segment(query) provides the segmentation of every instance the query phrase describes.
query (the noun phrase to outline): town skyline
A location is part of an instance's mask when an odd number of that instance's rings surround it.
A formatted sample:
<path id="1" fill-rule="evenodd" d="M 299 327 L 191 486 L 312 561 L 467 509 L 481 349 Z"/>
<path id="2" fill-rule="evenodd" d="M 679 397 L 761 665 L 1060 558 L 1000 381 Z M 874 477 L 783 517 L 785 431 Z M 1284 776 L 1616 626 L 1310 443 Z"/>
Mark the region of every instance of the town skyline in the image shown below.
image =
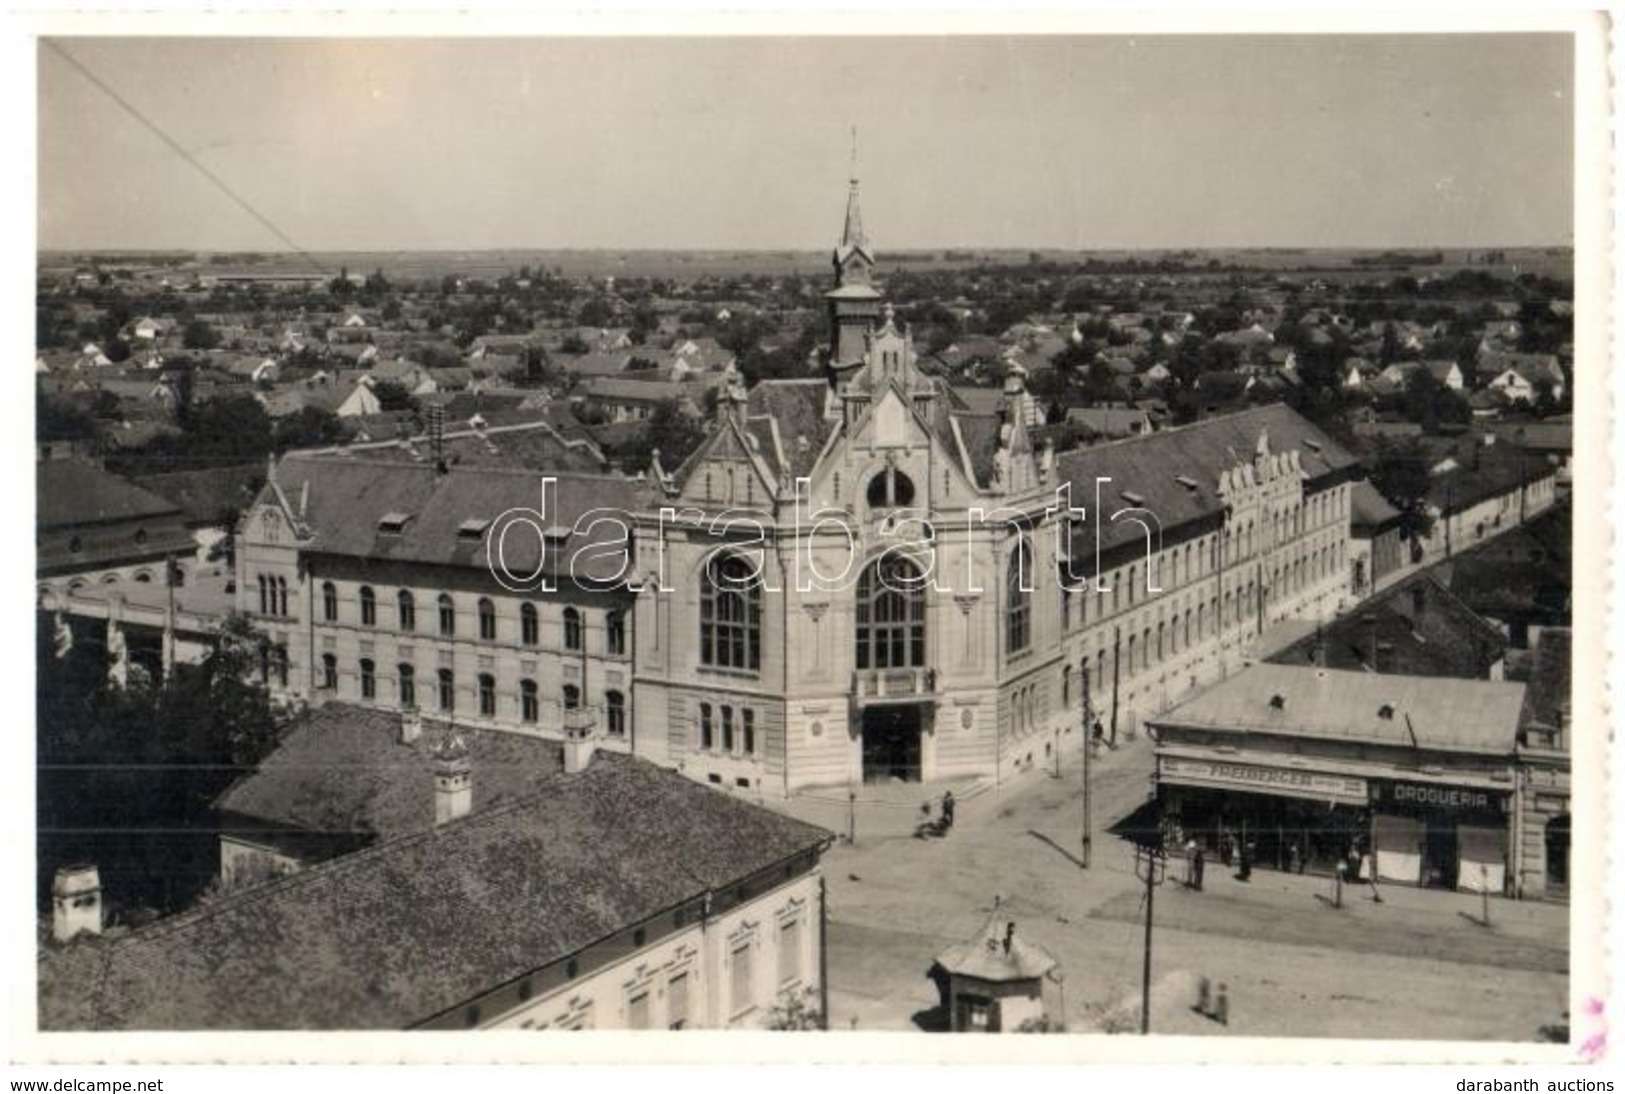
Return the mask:
<path id="1" fill-rule="evenodd" d="M 787 38 L 430 40 L 44 39 L 39 50 L 39 245 L 42 250 L 372 251 L 818 249 L 852 167 L 852 129 L 865 204 L 885 232 L 874 246 L 892 252 L 943 247 L 1096 250 L 1572 246 L 1573 61 L 1567 34 L 1370 36 Z M 95 148 L 101 170 L 83 173 L 85 148 Z M 559 102 L 592 103 L 592 110 L 559 110 Z"/>

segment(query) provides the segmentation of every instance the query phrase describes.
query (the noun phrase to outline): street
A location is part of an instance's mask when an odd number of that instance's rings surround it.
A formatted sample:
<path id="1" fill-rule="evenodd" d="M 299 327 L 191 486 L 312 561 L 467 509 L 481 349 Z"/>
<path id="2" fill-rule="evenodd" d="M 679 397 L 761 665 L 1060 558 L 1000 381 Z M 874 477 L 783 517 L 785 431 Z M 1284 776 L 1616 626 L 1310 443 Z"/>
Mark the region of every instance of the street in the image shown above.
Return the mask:
<path id="1" fill-rule="evenodd" d="M 1492 898 L 1489 927 L 1481 924 L 1478 895 L 1386 886 L 1379 905 L 1365 886 L 1348 887 L 1335 908 L 1329 880 L 1259 868 L 1245 884 L 1211 860 L 1202 893 L 1185 887 L 1183 857 L 1173 856 L 1155 899 L 1152 1031 L 1164 1033 L 1387 1038 L 1536 1040 L 1542 1026 L 1563 1024 L 1567 1001 L 1567 907 Z M 1060 775 L 1037 769 L 1001 789 L 956 787 L 956 825 L 944 839 L 914 838 L 919 803 L 942 792 L 939 786 L 911 786 L 913 809 L 870 799 L 854 806 L 857 843 L 839 842 L 827 855 L 831 1029 L 930 1029 L 939 998 L 926 973 L 936 952 L 973 935 L 996 910 L 1061 961 L 1067 1028 L 1072 1031 L 1138 1031 L 1145 887 L 1135 879 L 1132 847 L 1108 830 L 1149 798 L 1152 743 L 1141 736 L 1093 762 L 1093 854 L 1088 870 L 1080 868 L 1081 758 L 1072 754 Z M 790 810 L 845 834 L 848 805 L 833 798 L 793 801 Z M 1201 976 L 1226 987 L 1230 1020 L 1224 1026 L 1193 1011 Z"/>

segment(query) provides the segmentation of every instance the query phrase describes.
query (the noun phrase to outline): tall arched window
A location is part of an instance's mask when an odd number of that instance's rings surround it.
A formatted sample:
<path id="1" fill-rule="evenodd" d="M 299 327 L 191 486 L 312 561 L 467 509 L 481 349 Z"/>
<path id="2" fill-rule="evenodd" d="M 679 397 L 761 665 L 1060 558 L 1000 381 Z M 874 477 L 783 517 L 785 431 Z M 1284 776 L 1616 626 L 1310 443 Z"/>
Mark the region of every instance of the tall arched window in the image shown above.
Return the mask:
<path id="1" fill-rule="evenodd" d="M 376 598 L 373 589 L 369 586 L 362 586 L 359 591 L 360 616 L 362 625 L 370 627 L 376 626 Z"/>
<path id="2" fill-rule="evenodd" d="M 924 667 L 926 663 L 924 583 L 919 569 L 906 558 L 884 555 L 865 569 L 858 582 L 856 606 L 856 667 L 861 670 Z"/>
<path id="3" fill-rule="evenodd" d="M 370 701 L 376 699 L 376 672 L 374 660 L 364 658 L 359 661 L 361 699 Z"/>
<path id="4" fill-rule="evenodd" d="M 626 713 L 624 696 L 622 692 L 615 690 L 605 691 L 605 705 L 607 729 L 608 734 L 612 736 L 624 736 L 626 729 L 625 721 Z"/>
<path id="5" fill-rule="evenodd" d="M 410 664 L 402 663 L 397 666 L 397 673 L 399 704 L 402 709 L 412 709 L 416 707 L 415 684 L 415 668 Z"/>
<path id="6" fill-rule="evenodd" d="M 539 621 L 536 606 L 528 602 L 521 605 L 521 637 L 523 645 L 534 646 L 539 643 Z"/>
<path id="7" fill-rule="evenodd" d="M 581 705 L 581 692 L 578 686 L 571 684 L 565 684 L 562 689 L 563 706 L 565 710 L 578 709 Z"/>
<path id="8" fill-rule="evenodd" d="M 581 613 L 573 607 L 566 607 L 563 613 L 564 646 L 566 650 L 577 651 L 582 649 L 583 641 Z"/>
<path id="9" fill-rule="evenodd" d="M 403 589 L 397 594 L 399 629 L 404 632 L 412 632 L 415 628 L 415 602 L 412 592 Z"/>
<path id="10" fill-rule="evenodd" d="M 282 577 L 275 577 L 273 583 L 276 591 L 277 609 L 277 615 L 288 616 L 287 586 L 286 579 Z"/>
<path id="11" fill-rule="evenodd" d="M 481 597 L 477 607 L 479 635 L 482 640 L 490 641 L 496 638 L 497 625 L 494 603 L 488 598 Z"/>
<path id="12" fill-rule="evenodd" d="M 760 667 L 760 625 L 761 597 L 760 584 L 747 561 L 735 555 L 710 558 L 701 574 L 701 609 L 700 658 L 703 665 L 756 672 Z"/>
<path id="13" fill-rule="evenodd" d="M 455 711 L 455 684 L 453 672 L 449 669 L 441 668 L 438 672 L 438 700 L 440 710 L 447 713 Z"/>
<path id="14" fill-rule="evenodd" d="M 455 608 L 452 597 L 448 594 L 442 593 L 438 598 L 439 633 L 444 636 L 454 636 L 456 632 Z"/>
<path id="15" fill-rule="evenodd" d="M 625 612 L 618 610 L 612 610 L 606 613 L 605 620 L 606 651 L 609 655 L 616 656 L 624 655 L 626 651 L 626 621 Z"/>
<path id="16" fill-rule="evenodd" d="M 322 687 L 327 690 L 335 690 L 337 686 L 337 660 L 335 655 L 330 653 L 324 653 L 321 660 L 322 670 Z"/>
<path id="17" fill-rule="evenodd" d="M 538 687 L 535 681 L 531 679 L 525 679 L 520 682 L 521 720 L 526 723 L 536 723 L 539 719 L 539 704 Z"/>
<path id="18" fill-rule="evenodd" d="M 1029 649 L 1031 642 L 1031 593 L 1028 587 L 1028 576 L 1031 572 L 1031 550 L 1025 542 L 1021 542 L 1011 556 L 1008 564 L 1006 586 L 1006 654 L 1013 654 Z"/>
<path id="19" fill-rule="evenodd" d="M 262 615 L 269 615 L 269 600 L 268 581 L 266 576 L 262 574 L 258 576 L 259 602 L 260 606 L 259 610 Z"/>
<path id="20" fill-rule="evenodd" d="M 338 612 L 338 601 L 336 588 L 332 582 L 323 582 L 322 589 L 323 617 L 325 621 L 331 622 L 337 620 Z"/>
<path id="21" fill-rule="evenodd" d="M 480 715 L 486 717 L 493 717 L 496 712 L 495 681 L 493 675 L 486 673 L 480 673 L 477 678 L 479 711 Z"/>

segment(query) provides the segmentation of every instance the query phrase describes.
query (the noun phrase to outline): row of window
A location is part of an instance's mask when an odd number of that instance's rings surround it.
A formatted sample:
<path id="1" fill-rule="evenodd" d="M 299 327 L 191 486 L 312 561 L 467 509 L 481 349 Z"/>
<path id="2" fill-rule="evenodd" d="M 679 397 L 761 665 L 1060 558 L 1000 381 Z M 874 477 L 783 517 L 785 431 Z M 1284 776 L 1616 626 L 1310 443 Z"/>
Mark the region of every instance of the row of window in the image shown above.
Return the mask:
<path id="1" fill-rule="evenodd" d="M 1085 627 L 1090 621 L 1089 603 L 1097 596 L 1110 596 L 1110 610 L 1105 615 L 1115 614 L 1124 607 L 1132 608 L 1136 602 L 1141 576 L 1138 563 L 1127 567 L 1125 581 L 1121 570 L 1112 575 L 1109 593 L 1097 593 L 1091 583 L 1078 589 L 1063 588 L 1060 605 L 1063 632 L 1070 631 L 1074 625 L 1072 599 L 1081 592 L 1076 625 Z M 1322 578 L 1334 572 L 1341 565 L 1338 548 L 1334 545 L 1328 545 L 1302 555 L 1283 566 L 1272 569 L 1272 588 L 1284 574 L 1290 586 L 1282 591 L 1295 591 L 1312 578 Z M 1180 561 L 1183 556 L 1187 581 L 1202 575 L 1192 573 L 1193 559 L 1200 570 L 1202 551 L 1198 548 L 1193 557 L 1191 544 L 1187 544 L 1183 552 L 1176 550 L 1167 555 L 1170 577 L 1169 592 L 1179 588 Z M 1161 565 L 1147 566 L 1154 581 Z"/>
<path id="2" fill-rule="evenodd" d="M 757 741 L 755 711 L 749 708 L 735 709 L 732 705 L 703 702 L 699 704 L 699 749 L 706 751 L 719 750 L 723 753 L 750 756 L 757 755 Z"/>
<path id="3" fill-rule="evenodd" d="M 608 655 L 622 655 L 626 652 L 627 636 L 625 612 L 618 610 L 605 612 L 605 642 Z M 567 606 L 562 613 L 562 637 L 564 650 L 579 651 L 584 648 L 584 616 L 582 610 Z M 478 634 L 482 640 L 493 641 L 498 638 L 498 622 L 495 601 L 483 596 L 477 603 L 476 614 Z M 520 643 L 529 646 L 539 646 L 541 633 L 540 618 L 536 605 L 527 602 L 520 605 Z M 397 628 L 405 633 L 417 630 L 417 607 L 414 595 L 403 588 L 396 595 Z M 438 634 L 453 638 L 457 632 L 456 604 L 451 595 L 442 593 L 436 601 Z M 377 593 L 369 586 L 361 586 L 358 592 L 359 620 L 362 626 L 373 627 L 378 625 Z M 324 582 L 322 588 L 322 617 L 325 622 L 337 622 L 339 618 L 338 588 L 331 582 Z M 272 614 L 286 614 L 285 585 L 282 594 L 282 610 Z M 262 613 L 266 602 L 262 594 Z"/>
<path id="4" fill-rule="evenodd" d="M 626 707 L 624 693 L 617 690 L 606 690 L 604 700 L 606 732 L 618 737 L 626 731 Z M 402 663 L 396 666 L 397 703 L 402 709 L 417 707 L 417 675 L 414 665 Z M 536 724 L 540 716 L 540 693 L 536 680 L 520 679 L 518 696 L 521 722 Z M 437 671 L 435 695 L 440 712 L 450 714 L 456 712 L 456 680 L 452 670 L 443 668 Z M 495 718 L 497 711 L 497 685 L 494 676 L 488 673 L 479 673 L 476 690 L 479 716 Z M 375 701 L 378 696 L 377 664 L 371 659 L 363 658 L 358 661 L 359 696 L 366 701 Z M 333 692 L 338 686 L 338 661 L 333 653 L 322 654 L 320 687 Z M 575 709 L 581 706 L 581 692 L 578 686 L 566 683 L 561 690 L 559 703 L 562 709 Z M 282 670 L 285 683 L 285 657 Z"/>
<path id="5" fill-rule="evenodd" d="M 266 575 L 258 575 L 260 615 L 289 616 L 287 584 L 285 577 Z"/>

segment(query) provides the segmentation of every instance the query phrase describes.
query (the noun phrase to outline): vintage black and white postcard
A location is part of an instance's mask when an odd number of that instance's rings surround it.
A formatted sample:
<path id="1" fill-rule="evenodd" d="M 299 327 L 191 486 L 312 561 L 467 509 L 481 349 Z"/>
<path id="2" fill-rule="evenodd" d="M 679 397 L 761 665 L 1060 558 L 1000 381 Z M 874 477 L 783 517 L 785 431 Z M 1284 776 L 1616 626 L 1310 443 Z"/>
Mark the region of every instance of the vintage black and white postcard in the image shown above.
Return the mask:
<path id="1" fill-rule="evenodd" d="M 635 27 L 598 17 L 537 21 L 68 16 L 21 26 L 32 107 L 14 144 L 37 165 L 7 300 L 14 364 L 32 354 L 33 492 L 32 676 L 17 689 L 18 784 L 33 783 L 7 862 L 34 884 L 16 928 L 19 1060 L 803 1058 L 1590 1061 L 1604 1057 L 1610 513 L 1610 159 L 1605 17 L 1562 9 L 1492 18 L 1183 21 L 1170 14 L 1033 19 L 744 16 Z"/>

